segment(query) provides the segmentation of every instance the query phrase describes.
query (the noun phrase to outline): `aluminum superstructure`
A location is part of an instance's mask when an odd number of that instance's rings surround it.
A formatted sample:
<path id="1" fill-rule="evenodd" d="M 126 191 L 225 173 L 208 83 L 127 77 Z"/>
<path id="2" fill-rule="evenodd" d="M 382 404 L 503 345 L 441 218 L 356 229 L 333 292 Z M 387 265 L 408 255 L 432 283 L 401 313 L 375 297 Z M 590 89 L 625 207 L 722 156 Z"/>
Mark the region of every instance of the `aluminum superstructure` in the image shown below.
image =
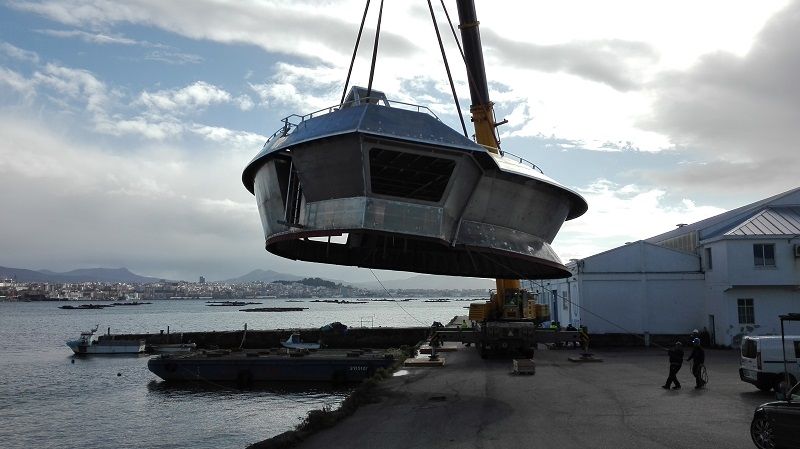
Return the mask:
<path id="1" fill-rule="evenodd" d="M 425 107 L 389 101 L 382 92 L 353 87 L 343 104 L 303 116 L 290 116 L 243 171 L 243 183 L 256 197 L 268 251 L 291 259 L 334 264 L 448 275 L 506 278 L 559 278 L 570 275 L 549 245 L 565 220 L 582 215 L 588 206 L 581 196 L 551 179 L 527 161 L 502 152 L 493 153 L 445 125 Z"/>

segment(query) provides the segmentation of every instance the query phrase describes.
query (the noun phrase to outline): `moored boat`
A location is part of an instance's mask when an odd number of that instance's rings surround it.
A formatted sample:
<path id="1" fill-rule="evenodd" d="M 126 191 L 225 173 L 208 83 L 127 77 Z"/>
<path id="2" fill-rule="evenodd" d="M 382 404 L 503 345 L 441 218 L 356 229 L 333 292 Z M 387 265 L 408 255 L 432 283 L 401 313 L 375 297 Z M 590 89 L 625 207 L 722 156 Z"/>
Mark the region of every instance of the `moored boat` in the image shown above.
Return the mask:
<path id="1" fill-rule="evenodd" d="M 59 309 L 72 310 L 79 310 L 100 309 L 109 307 L 113 306 L 109 304 L 81 304 L 77 306 L 67 305 L 60 306 Z"/>
<path id="2" fill-rule="evenodd" d="M 320 349 L 320 342 L 311 343 L 303 342 L 299 333 L 292 333 L 285 341 L 281 341 L 281 345 L 286 348 L 293 349 Z"/>
<path id="3" fill-rule="evenodd" d="M 139 339 L 136 340 L 105 338 L 101 340 L 97 338 L 96 334 L 98 327 L 97 324 L 92 330 L 81 332 L 79 339 L 66 341 L 66 345 L 72 349 L 77 354 L 136 354 L 144 352 L 145 348 L 145 340 Z"/>

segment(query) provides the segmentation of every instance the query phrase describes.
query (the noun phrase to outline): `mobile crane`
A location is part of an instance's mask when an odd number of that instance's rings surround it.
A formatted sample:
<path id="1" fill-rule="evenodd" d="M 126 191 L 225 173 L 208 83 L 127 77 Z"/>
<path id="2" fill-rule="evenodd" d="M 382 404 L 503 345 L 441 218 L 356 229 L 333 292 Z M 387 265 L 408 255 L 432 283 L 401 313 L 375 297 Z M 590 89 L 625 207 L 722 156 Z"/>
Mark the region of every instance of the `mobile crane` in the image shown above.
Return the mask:
<path id="1" fill-rule="evenodd" d="M 475 343 L 483 357 L 500 352 L 516 352 L 532 357 L 537 343 L 579 342 L 579 332 L 556 329 L 538 329 L 537 325 L 549 319 L 549 307 L 538 303 L 537 296 L 523 289 L 519 279 L 496 279 L 496 289 L 488 302 L 471 304 L 469 318 L 474 324 L 470 332 L 448 330 L 444 329 L 438 330 L 432 338 L 434 344 L 438 341 L 461 341 L 465 343 Z M 470 108 L 476 142 L 492 153 L 501 154 L 499 138 L 496 129 L 506 121 L 497 122 L 489 95 L 479 29 L 474 0 L 457 0 L 457 4 L 463 48 L 472 104 Z"/>

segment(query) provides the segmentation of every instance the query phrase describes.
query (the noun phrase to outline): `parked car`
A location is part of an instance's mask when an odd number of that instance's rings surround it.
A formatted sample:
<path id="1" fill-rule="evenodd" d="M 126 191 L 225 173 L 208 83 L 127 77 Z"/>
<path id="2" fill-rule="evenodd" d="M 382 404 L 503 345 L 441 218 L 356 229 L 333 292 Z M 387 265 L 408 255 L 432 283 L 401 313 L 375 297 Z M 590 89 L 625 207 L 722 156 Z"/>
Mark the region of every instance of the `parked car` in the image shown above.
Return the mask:
<path id="1" fill-rule="evenodd" d="M 784 397 L 784 399 L 762 404 L 755 410 L 750 429 L 751 437 L 756 446 L 761 449 L 796 448 L 800 447 L 800 383 L 797 383 Z"/>
<path id="2" fill-rule="evenodd" d="M 782 341 L 780 336 L 746 336 L 742 339 L 740 361 L 740 380 L 753 384 L 762 391 L 773 389 L 777 392 L 787 390 L 786 379 L 784 372 L 784 358 L 781 353 Z M 786 335 L 785 343 L 786 368 L 789 374 L 788 388 L 794 385 L 800 377 L 800 336 L 792 336 Z"/>

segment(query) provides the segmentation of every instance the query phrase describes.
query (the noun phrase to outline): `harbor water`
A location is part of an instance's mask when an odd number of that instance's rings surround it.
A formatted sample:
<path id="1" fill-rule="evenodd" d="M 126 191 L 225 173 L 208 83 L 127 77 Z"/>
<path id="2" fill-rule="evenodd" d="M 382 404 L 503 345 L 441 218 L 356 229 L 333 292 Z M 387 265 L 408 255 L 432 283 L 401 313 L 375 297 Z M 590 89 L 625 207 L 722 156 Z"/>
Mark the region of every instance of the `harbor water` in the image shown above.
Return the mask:
<path id="1" fill-rule="evenodd" d="M 304 311 L 275 313 L 248 313 L 239 311 L 240 307 L 208 307 L 204 300 L 184 300 L 154 301 L 150 304 L 85 310 L 62 310 L 58 308 L 64 302 L 0 302 L 0 367 L 0 445 L 4 448 L 74 448 L 97 447 L 134 448 L 240 448 L 294 428 L 309 410 L 338 406 L 350 391 L 347 387 L 315 386 L 288 384 L 266 386 L 241 391 L 233 386 L 208 383 L 185 385 L 167 385 L 147 369 L 148 356 L 74 356 L 64 341 L 77 338 L 79 332 L 99 325 L 99 333 L 111 328 L 111 333 L 156 333 L 169 327 L 171 332 L 242 330 L 246 322 L 248 329 L 276 329 L 317 328 L 338 320 L 350 327 L 428 326 L 435 321 L 446 322 L 456 315 L 465 315 L 468 302 L 370 301 L 365 304 L 337 304 L 305 300 L 301 303 L 277 299 L 256 299 L 264 305 L 251 307 L 308 307 Z"/>

